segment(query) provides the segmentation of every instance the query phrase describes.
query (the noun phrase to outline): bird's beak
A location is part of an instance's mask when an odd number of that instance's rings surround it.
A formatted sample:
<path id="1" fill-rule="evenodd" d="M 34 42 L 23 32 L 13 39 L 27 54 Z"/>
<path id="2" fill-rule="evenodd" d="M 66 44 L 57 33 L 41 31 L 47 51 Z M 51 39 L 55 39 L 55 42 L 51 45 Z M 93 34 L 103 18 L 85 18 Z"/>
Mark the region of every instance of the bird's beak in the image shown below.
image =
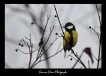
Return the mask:
<path id="1" fill-rule="evenodd" d="M 65 28 L 65 26 L 62 27 Z"/>

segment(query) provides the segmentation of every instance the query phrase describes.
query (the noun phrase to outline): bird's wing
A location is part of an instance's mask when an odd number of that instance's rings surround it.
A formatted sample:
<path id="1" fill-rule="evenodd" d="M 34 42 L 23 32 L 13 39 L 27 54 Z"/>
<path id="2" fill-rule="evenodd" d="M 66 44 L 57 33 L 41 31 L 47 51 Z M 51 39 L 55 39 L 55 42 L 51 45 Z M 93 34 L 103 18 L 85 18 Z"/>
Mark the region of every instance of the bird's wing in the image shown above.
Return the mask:
<path id="1" fill-rule="evenodd" d="M 77 31 L 72 31 L 73 35 L 72 33 L 73 37 L 73 46 L 75 46 L 78 40 L 78 35 Z"/>
<path id="2" fill-rule="evenodd" d="M 64 37 L 63 39 L 63 45 L 64 47 L 68 45 L 67 44 L 69 43 L 71 37 L 69 33 L 68 32 L 64 32 L 65 39 Z"/>
<path id="3" fill-rule="evenodd" d="M 66 56 L 66 52 L 68 45 L 67 45 L 70 41 L 71 36 L 70 35 L 68 32 L 64 32 L 64 33 L 65 38 L 64 36 L 63 41 L 64 53 L 64 59 Z"/>

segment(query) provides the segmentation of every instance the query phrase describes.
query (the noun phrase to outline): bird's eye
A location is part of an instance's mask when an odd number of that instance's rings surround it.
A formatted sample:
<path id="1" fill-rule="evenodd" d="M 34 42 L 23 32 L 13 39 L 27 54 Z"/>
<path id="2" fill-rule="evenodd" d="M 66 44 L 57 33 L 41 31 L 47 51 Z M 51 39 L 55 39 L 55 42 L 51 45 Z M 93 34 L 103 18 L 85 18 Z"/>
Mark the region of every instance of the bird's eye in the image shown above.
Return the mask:
<path id="1" fill-rule="evenodd" d="M 72 26 L 68 26 L 67 29 L 72 29 L 74 27 Z"/>

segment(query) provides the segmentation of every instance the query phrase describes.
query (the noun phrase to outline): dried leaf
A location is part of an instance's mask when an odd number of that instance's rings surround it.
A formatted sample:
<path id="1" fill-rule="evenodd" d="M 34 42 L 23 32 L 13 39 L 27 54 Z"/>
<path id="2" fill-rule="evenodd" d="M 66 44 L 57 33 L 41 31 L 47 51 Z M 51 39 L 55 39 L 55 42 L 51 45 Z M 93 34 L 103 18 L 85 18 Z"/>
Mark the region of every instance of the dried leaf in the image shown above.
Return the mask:
<path id="1" fill-rule="evenodd" d="M 84 49 L 84 51 L 88 56 L 89 54 L 90 60 L 91 58 L 92 64 L 94 62 L 92 56 L 91 48 L 89 47 L 88 47 Z"/>

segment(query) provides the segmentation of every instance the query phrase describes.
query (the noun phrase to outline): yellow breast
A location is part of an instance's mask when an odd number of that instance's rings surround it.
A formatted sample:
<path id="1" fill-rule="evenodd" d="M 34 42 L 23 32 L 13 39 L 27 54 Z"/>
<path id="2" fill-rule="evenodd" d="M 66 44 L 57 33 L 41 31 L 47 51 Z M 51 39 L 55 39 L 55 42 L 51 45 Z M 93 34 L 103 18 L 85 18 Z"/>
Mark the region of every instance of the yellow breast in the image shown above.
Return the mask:
<path id="1" fill-rule="evenodd" d="M 77 31 L 73 30 L 72 32 L 73 36 L 72 34 L 73 38 L 73 48 L 76 44 L 78 39 L 78 35 Z"/>
<path id="2" fill-rule="evenodd" d="M 67 31 L 65 32 L 64 33 L 65 38 L 63 40 L 63 46 L 66 46 L 66 42 L 69 43 L 71 36 L 70 35 Z"/>
<path id="3" fill-rule="evenodd" d="M 65 39 L 63 39 L 63 46 L 66 46 L 66 42 L 69 43 L 71 37 L 70 34 L 66 31 L 66 32 L 64 32 Z M 77 39 L 78 39 L 78 33 L 76 31 L 73 30 L 72 32 L 72 36 L 73 36 L 73 47 L 76 45 L 77 42 Z M 65 40 L 66 39 L 66 40 Z"/>

